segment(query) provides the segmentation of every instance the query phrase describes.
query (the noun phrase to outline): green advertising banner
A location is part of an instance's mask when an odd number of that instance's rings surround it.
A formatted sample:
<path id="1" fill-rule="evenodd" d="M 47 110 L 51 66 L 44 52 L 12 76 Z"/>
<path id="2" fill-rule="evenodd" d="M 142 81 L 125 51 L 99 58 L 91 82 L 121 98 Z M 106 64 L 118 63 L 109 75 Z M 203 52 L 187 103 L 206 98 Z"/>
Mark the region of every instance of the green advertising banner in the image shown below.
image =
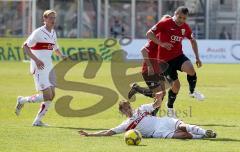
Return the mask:
<path id="1" fill-rule="evenodd" d="M 107 61 L 111 60 L 112 56 L 112 52 L 121 49 L 121 48 L 117 40 L 113 39 L 58 39 L 58 43 L 60 47 L 60 50 L 72 60 L 74 61 L 85 60 L 94 60 L 98 61 L 100 56 L 103 60 Z M 22 46 L 26 38 L 0 38 L 0 61 L 18 61 L 29 60 L 29 58 L 24 52 L 22 48 Z M 58 61 L 59 59 L 54 53 L 52 57 L 53 61 Z M 95 55 L 98 54 L 99 56 Z"/>

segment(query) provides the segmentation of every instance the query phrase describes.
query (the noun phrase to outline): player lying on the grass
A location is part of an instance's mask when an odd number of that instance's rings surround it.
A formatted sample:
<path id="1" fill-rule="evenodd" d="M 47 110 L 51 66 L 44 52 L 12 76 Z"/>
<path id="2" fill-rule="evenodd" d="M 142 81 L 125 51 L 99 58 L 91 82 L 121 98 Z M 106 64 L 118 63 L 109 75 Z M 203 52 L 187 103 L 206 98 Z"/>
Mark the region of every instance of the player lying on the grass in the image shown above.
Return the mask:
<path id="1" fill-rule="evenodd" d="M 119 108 L 120 112 L 128 117 L 128 119 L 116 127 L 108 130 L 93 133 L 89 133 L 82 130 L 79 131 L 79 134 L 83 136 L 113 136 L 111 135 L 122 133 L 131 129 L 135 129 L 141 132 L 142 136 L 148 138 L 168 138 L 185 139 L 189 139 L 212 138 L 216 138 L 216 133 L 211 130 L 205 130 L 195 125 L 186 124 L 181 120 L 169 117 L 162 117 L 152 116 L 150 113 L 157 108 L 159 108 L 162 102 L 163 92 L 158 92 L 155 96 L 155 102 L 150 104 L 145 104 L 141 106 L 137 109 L 133 110 L 129 102 L 124 100 L 119 103 Z"/>
<path id="2" fill-rule="evenodd" d="M 31 59 L 31 72 L 33 76 L 35 82 L 36 90 L 40 92 L 38 94 L 26 97 L 18 96 L 17 101 L 15 112 L 18 116 L 25 103 L 38 103 L 42 102 L 41 106 L 33 123 L 33 126 L 48 126 L 41 121 L 43 117 L 46 113 L 55 95 L 55 74 L 53 70 L 53 66 L 51 56 L 54 50 L 58 56 L 64 59 L 66 58 L 60 51 L 57 42 L 57 37 L 54 28 L 56 21 L 56 12 L 53 10 L 46 10 L 43 14 L 44 25 L 40 27 L 33 31 L 26 41 L 23 46 L 25 51 Z"/>

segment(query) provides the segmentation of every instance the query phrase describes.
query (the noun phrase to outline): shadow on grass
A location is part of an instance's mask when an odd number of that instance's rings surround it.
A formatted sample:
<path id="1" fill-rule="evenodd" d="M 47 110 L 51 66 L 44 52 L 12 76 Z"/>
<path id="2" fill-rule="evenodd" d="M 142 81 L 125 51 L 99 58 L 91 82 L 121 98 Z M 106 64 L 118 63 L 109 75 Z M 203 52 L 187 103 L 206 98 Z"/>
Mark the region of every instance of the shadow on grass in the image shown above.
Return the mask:
<path id="1" fill-rule="evenodd" d="M 47 128 L 55 128 L 64 129 L 77 130 L 81 130 L 94 131 L 108 130 L 109 129 L 103 128 L 85 128 L 73 127 L 69 127 L 55 126 L 50 126 Z"/>
<path id="2" fill-rule="evenodd" d="M 200 126 L 214 126 L 227 127 L 240 127 L 236 125 L 231 125 L 221 124 L 197 124 Z"/>
<path id="3" fill-rule="evenodd" d="M 128 146 L 133 147 L 137 147 L 148 146 L 144 144 L 139 143 L 141 144 L 137 145 L 126 145 Z"/>
<path id="4" fill-rule="evenodd" d="M 202 140 L 215 141 L 221 141 L 234 142 L 240 142 L 240 140 L 238 139 L 224 138 L 217 138 L 213 139 L 209 138 L 206 138 Z"/>

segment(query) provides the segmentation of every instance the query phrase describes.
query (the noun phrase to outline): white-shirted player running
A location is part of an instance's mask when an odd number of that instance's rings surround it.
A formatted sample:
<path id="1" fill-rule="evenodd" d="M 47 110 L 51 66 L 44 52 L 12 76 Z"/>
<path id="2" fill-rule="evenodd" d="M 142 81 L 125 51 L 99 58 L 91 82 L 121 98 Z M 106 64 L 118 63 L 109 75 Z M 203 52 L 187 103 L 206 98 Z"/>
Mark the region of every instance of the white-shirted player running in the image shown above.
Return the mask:
<path id="1" fill-rule="evenodd" d="M 138 109 L 134 110 L 131 107 L 130 102 L 126 101 L 121 101 L 119 104 L 119 108 L 120 112 L 128 117 L 128 119 L 120 124 L 120 125 L 114 128 L 104 131 L 93 133 L 88 133 L 82 130 L 79 131 L 79 134 L 83 136 L 111 136 L 115 134 L 122 133 L 131 129 L 136 129 L 141 132 L 142 136 L 148 138 L 168 138 L 185 139 L 189 139 L 212 138 L 216 138 L 216 134 L 211 130 L 205 130 L 195 125 L 186 124 L 181 120 L 169 117 L 162 117 L 152 116 L 151 113 L 153 111 L 157 108 L 159 108 L 162 102 L 163 92 L 158 92 L 155 96 L 155 102 L 150 104 L 145 104 L 139 107 Z"/>
<path id="2" fill-rule="evenodd" d="M 51 57 L 54 50 L 56 55 L 64 59 L 65 57 L 59 50 L 56 33 L 54 27 L 56 20 L 56 12 L 53 10 L 46 10 L 43 14 L 44 25 L 34 30 L 25 42 L 23 47 L 25 52 L 29 55 L 31 63 L 30 70 L 33 75 L 34 80 L 36 89 L 39 93 L 34 95 L 25 97 L 21 96 L 18 97 L 15 112 L 18 116 L 25 103 L 38 103 L 42 102 L 40 109 L 32 125 L 35 126 L 48 126 L 41 121 L 43 117 L 46 113 L 55 95 L 55 74 L 52 70 L 53 66 Z"/>

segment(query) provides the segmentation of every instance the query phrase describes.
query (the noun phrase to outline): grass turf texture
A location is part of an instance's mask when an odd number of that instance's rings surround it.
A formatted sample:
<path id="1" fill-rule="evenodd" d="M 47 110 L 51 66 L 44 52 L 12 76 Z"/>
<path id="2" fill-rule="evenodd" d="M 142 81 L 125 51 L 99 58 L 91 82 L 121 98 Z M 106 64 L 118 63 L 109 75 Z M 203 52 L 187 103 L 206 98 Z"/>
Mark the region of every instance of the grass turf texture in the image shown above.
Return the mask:
<path id="1" fill-rule="evenodd" d="M 114 127 L 122 122 L 126 118 L 117 111 L 117 104 L 103 112 L 93 116 L 78 118 L 69 118 L 63 117 L 57 114 L 53 105 L 43 120 L 53 126 L 46 128 L 32 127 L 31 124 L 39 108 L 39 104 L 26 104 L 19 117 L 15 116 L 14 109 L 17 95 L 22 95 L 27 96 L 35 93 L 32 76 L 28 75 L 29 64 L 20 62 L 0 62 L 0 143 L 0 151 L 4 151 L 8 152 L 15 151 L 21 152 L 32 151 L 38 152 L 51 151 L 60 151 L 65 152 L 72 151 L 96 151 L 100 152 L 115 151 L 162 151 L 167 152 L 178 151 L 193 151 L 197 152 L 204 151 L 232 151 L 230 152 L 239 151 L 240 139 L 240 125 L 239 121 L 240 111 L 239 93 L 240 87 L 240 81 L 239 77 L 240 73 L 240 65 L 234 64 L 224 65 L 226 64 L 205 64 L 202 68 L 197 70 L 198 76 L 198 89 L 208 98 L 203 102 L 198 102 L 193 99 L 188 97 L 188 87 L 185 74 L 179 72 L 179 75 L 182 86 L 175 105 L 176 109 L 180 111 L 187 110 L 186 114 L 180 114 L 180 118 L 185 122 L 199 125 L 206 129 L 214 129 L 218 134 L 217 139 L 193 140 L 157 139 L 143 139 L 139 146 L 130 146 L 126 145 L 123 139 L 123 134 L 110 137 L 79 137 L 77 130 L 82 129 L 88 131 L 97 131 Z M 110 63 L 104 63 L 95 79 L 91 80 L 84 80 L 82 72 L 86 64 L 82 63 L 73 68 L 67 75 L 66 79 L 74 81 L 85 82 L 101 86 L 106 86 L 117 91 L 111 79 L 109 71 Z M 57 94 L 55 100 L 65 94 L 75 96 L 70 106 L 74 109 L 86 108 L 96 103 L 100 100 L 99 96 L 81 92 L 67 91 L 56 89 Z M 137 94 L 137 101 L 132 104 L 136 107 L 142 104 L 152 102 L 150 99 Z M 129 72 L 139 71 L 139 69 L 133 69 Z M 189 112 L 191 107 L 191 117 Z M 164 103 L 162 108 L 165 108 Z"/>

